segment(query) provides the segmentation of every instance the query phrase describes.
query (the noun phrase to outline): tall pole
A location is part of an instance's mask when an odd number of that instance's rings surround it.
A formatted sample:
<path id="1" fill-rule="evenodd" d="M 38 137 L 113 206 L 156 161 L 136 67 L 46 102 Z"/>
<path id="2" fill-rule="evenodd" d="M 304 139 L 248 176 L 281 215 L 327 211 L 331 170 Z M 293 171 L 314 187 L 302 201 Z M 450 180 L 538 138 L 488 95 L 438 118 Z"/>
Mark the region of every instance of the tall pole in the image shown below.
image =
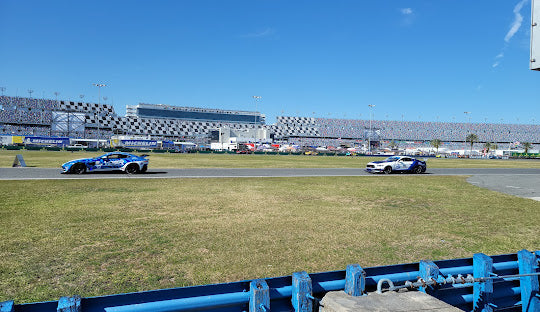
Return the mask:
<path id="1" fill-rule="evenodd" d="M 27 90 L 29 94 L 29 98 L 31 99 L 32 97 L 32 93 L 35 91 L 31 89 L 29 89 Z M 28 108 L 28 99 L 26 102 Z"/>
<path id="2" fill-rule="evenodd" d="M 100 136 L 100 127 L 99 118 L 100 114 L 99 110 L 101 109 L 100 105 L 100 101 L 101 97 L 100 92 L 101 88 L 106 86 L 105 84 L 93 83 L 94 86 L 98 87 L 98 111 L 96 115 L 97 130 L 97 147 L 99 150 Z"/>
<path id="3" fill-rule="evenodd" d="M 1 94 L 3 98 L 4 95 L 4 91 L 6 90 L 6 87 L 0 87 L 0 91 L 3 93 Z M 4 106 L 2 105 L 0 105 L 0 108 L 4 108 Z"/>
<path id="4" fill-rule="evenodd" d="M 371 143 L 372 125 L 372 118 L 373 118 L 372 114 L 372 110 L 375 105 L 373 104 L 369 104 L 368 106 L 370 110 L 370 121 L 369 125 L 368 142 L 368 154 L 371 154 Z"/>
<path id="5" fill-rule="evenodd" d="M 58 95 L 61 93 L 57 91 L 54 92 L 55 98 L 55 108 L 58 108 L 59 107 L 58 102 Z"/>
<path id="6" fill-rule="evenodd" d="M 465 111 L 464 114 L 468 117 L 468 121 L 470 125 L 470 116 L 471 112 Z"/>
<path id="7" fill-rule="evenodd" d="M 472 128 L 470 122 L 470 116 L 471 112 L 467 111 L 464 112 L 464 113 L 468 118 L 469 133 L 470 132 L 472 135 Z M 471 145 L 471 150 L 470 154 L 472 157 L 472 147 Z"/>
<path id="8" fill-rule="evenodd" d="M 258 130 L 257 123 L 257 115 L 255 115 L 254 118 L 255 137 L 255 141 L 258 141 L 258 133 L 257 128 Z M 255 110 L 257 113 L 258 109 L 258 104 L 259 100 L 263 97 L 259 96 L 253 96 L 253 97 L 255 104 Z M 254 144 L 254 151 L 255 149 L 255 142 Z"/>
<path id="9" fill-rule="evenodd" d="M 258 104 L 259 100 L 263 97 L 259 96 L 253 96 L 253 97 L 255 104 L 255 108 L 256 108 L 255 110 L 257 113 L 258 109 Z M 257 121 L 257 114 L 256 116 L 255 114 L 254 119 L 255 125 Z"/>

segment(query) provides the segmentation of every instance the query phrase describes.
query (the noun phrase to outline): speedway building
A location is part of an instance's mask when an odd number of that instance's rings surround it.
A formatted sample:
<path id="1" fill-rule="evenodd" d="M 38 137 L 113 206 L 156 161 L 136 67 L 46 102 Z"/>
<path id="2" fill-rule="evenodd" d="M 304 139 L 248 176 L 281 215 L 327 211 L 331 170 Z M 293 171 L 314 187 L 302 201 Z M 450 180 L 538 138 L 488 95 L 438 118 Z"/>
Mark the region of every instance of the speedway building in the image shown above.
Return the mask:
<path id="1" fill-rule="evenodd" d="M 263 128 L 274 142 L 308 146 L 325 146 L 360 145 L 368 140 L 380 146 L 388 145 L 392 141 L 402 147 L 429 146 L 429 141 L 436 139 L 443 141 L 443 146 L 462 148 L 466 146 L 465 139 L 468 134 L 473 133 L 477 135 L 480 142 L 491 142 L 499 144 L 499 148 L 505 148 L 519 142 L 528 142 L 536 145 L 540 145 L 540 125 L 527 124 L 436 122 L 372 120 L 370 125 L 370 120 L 307 117 L 297 116 L 278 116 L 275 124 L 267 126 L 265 115 L 259 112 L 175 106 L 159 104 L 140 104 L 127 107 L 126 116 L 118 116 L 111 105 L 62 100 L 40 99 L 25 97 L 0 96 L 0 135 L 23 136 L 69 137 L 76 139 L 106 139 L 116 135 L 147 137 L 154 140 L 166 140 L 192 142 L 201 145 L 209 144 L 212 139 L 212 134 L 221 129 L 227 129 L 235 131 L 250 131 Z"/>

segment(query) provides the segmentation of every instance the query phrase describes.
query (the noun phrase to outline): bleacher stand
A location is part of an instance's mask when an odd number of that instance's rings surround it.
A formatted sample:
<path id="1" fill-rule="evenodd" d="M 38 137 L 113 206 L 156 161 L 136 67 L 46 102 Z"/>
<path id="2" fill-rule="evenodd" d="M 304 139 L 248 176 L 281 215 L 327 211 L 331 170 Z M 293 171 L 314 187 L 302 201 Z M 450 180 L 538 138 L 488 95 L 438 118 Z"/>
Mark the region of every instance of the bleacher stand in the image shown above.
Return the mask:
<path id="1" fill-rule="evenodd" d="M 110 137 L 114 134 L 135 135 L 145 135 L 157 139 L 190 141 L 200 144 L 208 143 L 210 131 L 225 127 L 235 129 L 252 129 L 256 127 L 265 128 L 273 134 L 276 141 L 305 146 L 324 146 L 357 145 L 365 142 L 372 128 L 370 140 L 377 140 L 384 146 L 388 146 L 392 142 L 403 148 L 430 147 L 430 140 L 438 139 L 443 142 L 441 147 L 449 149 L 462 149 L 468 147 L 464 137 L 471 133 L 477 134 L 479 142 L 491 142 L 498 143 L 500 148 L 507 146 L 514 146 L 518 142 L 529 142 L 534 144 L 533 148 L 540 143 L 540 125 L 525 124 L 465 123 L 374 120 L 362 120 L 292 116 L 278 116 L 275 125 L 266 125 L 262 114 L 251 112 L 145 104 L 138 104 L 142 107 L 158 110 L 162 108 L 167 112 L 161 117 L 150 117 L 137 115 L 135 105 L 125 117 L 117 116 L 112 105 L 70 101 L 6 96 L 0 96 L 0 134 L 35 135 L 65 135 L 65 133 L 53 133 L 53 112 L 84 114 L 84 129 L 69 133 L 71 136 L 90 139 Z M 166 117 L 181 112 L 195 117 L 190 119 Z M 210 116 L 206 121 L 198 116 Z M 251 116 L 255 116 L 255 122 L 250 122 Z M 235 117 L 242 117 L 234 122 Z"/>
<path id="2" fill-rule="evenodd" d="M 373 131 L 372 138 L 388 145 L 392 141 L 402 147 L 430 147 L 430 140 L 438 139 L 444 142 L 443 147 L 451 149 L 459 149 L 466 146 L 465 139 L 467 135 L 473 133 L 477 135 L 480 142 L 496 142 L 509 144 L 513 142 L 529 142 L 535 144 L 540 144 L 540 125 L 473 123 L 428 122 L 412 121 L 392 121 L 372 120 L 370 125 L 370 120 L 359 120 L 279 116 L 276 125 L 272 128 L 275 132 L 277 138 L 288 138 L 291 143 L 317 146 L 338 146 L 345 143 L 357 142 L 361 140 L 366 140 L 370 127 Z"/>

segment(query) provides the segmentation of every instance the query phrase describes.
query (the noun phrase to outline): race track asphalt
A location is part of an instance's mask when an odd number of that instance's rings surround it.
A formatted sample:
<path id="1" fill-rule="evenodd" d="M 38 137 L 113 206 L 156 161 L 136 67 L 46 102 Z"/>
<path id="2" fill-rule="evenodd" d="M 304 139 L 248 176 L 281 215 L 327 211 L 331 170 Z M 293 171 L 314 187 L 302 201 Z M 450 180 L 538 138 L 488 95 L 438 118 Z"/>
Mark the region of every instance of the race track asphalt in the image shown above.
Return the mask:
<path id="1" fill-rule="evenodd" d="M 370 174 L 359 168 L 296 168 L 292 169 L 286 168 L 220 168 L 198 169 L 153 169 L 143 174 L 128 175 L 122 172 L 90 173 L 82 175 L 61 174 L 61 169 L 24 167 L 26 168 L 0 168 L 0 180 L 36 180 L 59 179 L 112 179 L 171 178 L 215 178 L 238 177 L 305 177 L 328 176 L 382 176 L 377 174 Z M 477 168 L 431 168 L 423 175 L 434 175 L 438 176 L 449 175 L 463 175 L 470 176 L 467 181 L 471 184 L 512 195 L 528 198 L 540 201 L 540 169 L 510 168 L 483 169 Z"/>

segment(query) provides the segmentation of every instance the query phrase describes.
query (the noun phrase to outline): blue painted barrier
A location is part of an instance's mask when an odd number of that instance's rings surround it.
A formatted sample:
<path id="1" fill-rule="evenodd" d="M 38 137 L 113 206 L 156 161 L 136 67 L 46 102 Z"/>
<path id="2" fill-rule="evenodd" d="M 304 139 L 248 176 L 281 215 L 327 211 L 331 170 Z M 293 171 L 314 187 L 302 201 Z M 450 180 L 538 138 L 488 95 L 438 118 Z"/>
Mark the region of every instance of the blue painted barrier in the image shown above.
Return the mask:
<path id="1" fill-rule="evenodd" d="M 129 312 L 205 311 L 227 312 L 231 311 L 254 312 L 273 312 L 282 311 L 313 312 L 317 301 L 330 291 L 344 291 L 356 297 L 375 290 L 379 281 L 387 279 L 398 287 L 404 287 L 405 281 L 422 283 L 421 289 L 441 300 L 466 311 L 489 311 L 510 310 L 530 312 L 540 312 L 538 293 L 538 281 L 540 250 L 533 253 L 523 249 L 519 253 L 490 256 L 476 253 L 473 258 L 454 259 L 363 268 L 357 264 L 348 266 L 346 270 L 309 274 L 303 271 L 287 276 L 229 283 L 178 288 L 86 298 L 74 297 L 63 297 L 56 301 L 21 304 L 15 304 L 11 301 L 0 302 L 0 312 L 72 312 Z"/>

